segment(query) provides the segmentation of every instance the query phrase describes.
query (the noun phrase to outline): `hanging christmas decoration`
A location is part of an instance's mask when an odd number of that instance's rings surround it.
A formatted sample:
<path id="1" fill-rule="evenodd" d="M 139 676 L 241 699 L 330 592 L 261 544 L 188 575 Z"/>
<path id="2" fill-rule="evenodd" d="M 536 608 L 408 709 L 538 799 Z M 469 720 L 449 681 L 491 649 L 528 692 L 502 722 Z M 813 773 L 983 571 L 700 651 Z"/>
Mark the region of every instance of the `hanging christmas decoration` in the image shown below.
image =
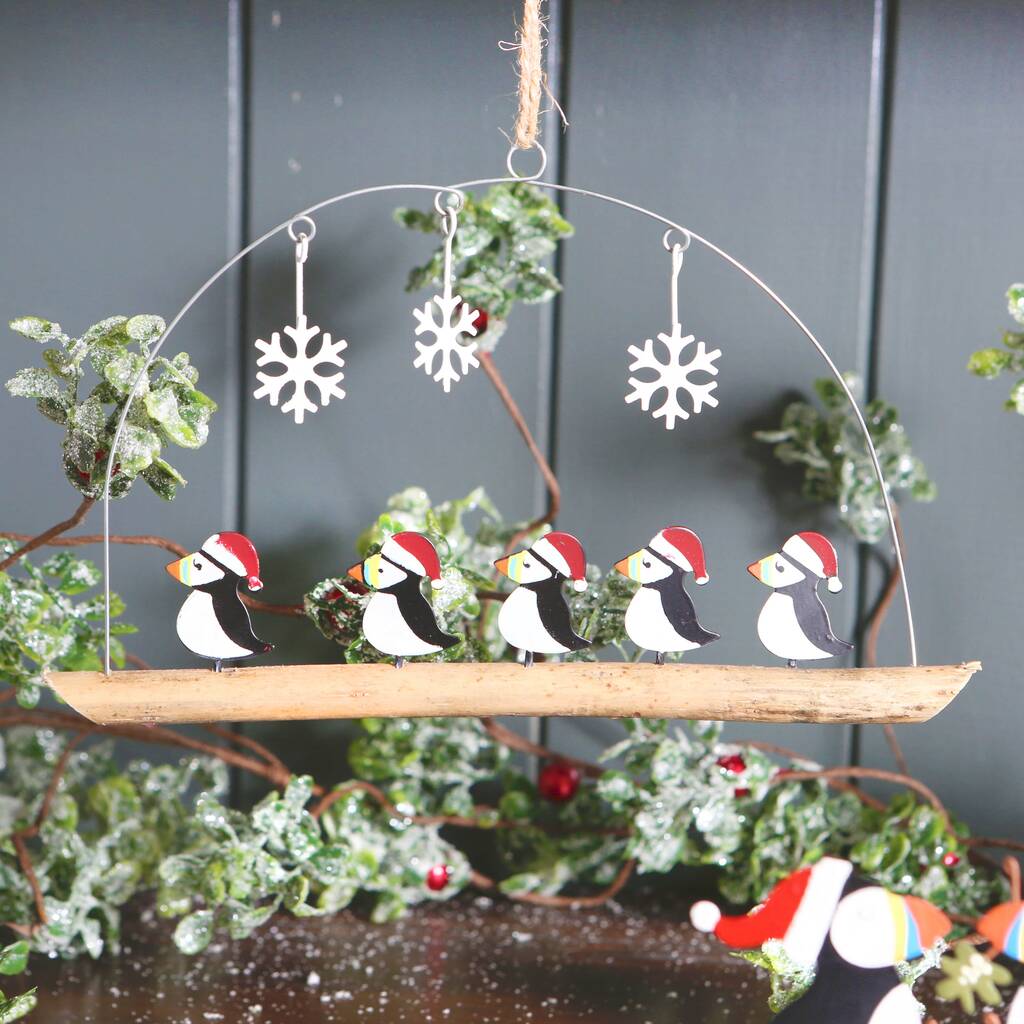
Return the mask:
<path id="1" fill-rule="evenodd" d="M 812 866 L 795 871 L 775 887 L 764 901 L 746 916 L 724 917 L 716 905 L 702 900 L 691 909 L 691 921 L 698 930 L 714 933 L 722 942 L 735 949 L 760 949 L 765 942 L 777 941 L 796 967 L 817 972 L 807 991 L 775 1018 L 777 1024 L 921 1024 L 917 1000 L 895 969 L 896 964 L 921 957 L 952 929 L 952 923 L 944 913 L 923 899 L 893 893 L 853 874 L 853 865 L 845 860 L 826 856 Z"/>
<path id="2" fill-rule="evenodd" d="M 258 555 L 251 541 L 241 533 L 223 532 L 210 536 L 199 550 L 167 565 L 166 570 L 173 578 L 193 590 L 178 612 L 176 624 L 178 637 L 186 648 L 199 657 L 215 660 L 214 670 L 220 672 L 223 661 L 244 659 L 273 650 L 272 646 L 254 636 L 248 611 L 238 595 L 243 582 L 251 592 L 262 589 Z"/>
<path id="3" fill-rule="evenodd" d="M 683 336 L 678 314 L 678 280 L 685 252 L 691 241 L 690 233 L 685 234 L 685 243 L 670 244 L 671 227 L 664 235 L 663 244 L 670 253 L 672 262 L 670 297 L 672 323 L 670 332 L 657 334 L 658 341 L 666 350 L 664 361 L 655 354 L 654 339 L 646 339 L 643 348 L 630 344 L 628 351 L 633 357 L 629 371 L 651 371 L 654 375 L 646 380 L 631 376 L 628 381 L 632 390 L 625 397 L 626 404 L 639 401 L 642 411 L 648 412 L 656 394 L 664 390 L 664 401 L 653 412 L 654 419 L 663 418 L 665 429 L 674 429 L 676 419 L 688 420 L 691 414 L 678 400 L 682 391 L 691 399 L 693 416 L 699 414 L 704 406 L 717 407 L 719 401 L 711 394 L 717 387 L 717 381 L 699 381 L 693 379 L 694 375 L 718 375 L 716 362 L 722 353 L 720 349 L 708 351 L 704 341 L 697 341 L 692 352 L 687 350 L 696 342 L 693 334 Z"/>
<path id="4" fill-rule="evenodd" d="M 256 400 L 267 396 L 271 405 L 277 407 L 286 387 L 292 387 L 292 394 L 280 407 L 284 415 L 291 413 L 296 424 L 303 424 L 305 412 L 316 413 L 318 406 L 308 398 L 307 386 L 311 386 L 319 392 L 320 405 L 326 407 L 332 398 L 344 399 L 346 392 L 338 384 L 345 377 L 341 368 L 346 364 L 340 353 L 348 346 L 344 339 L 332 342 L 330 333 L 323 334 L 316 352 L 309 350 L 321 328 L 309 324 L 304 309 L 304 266 L 308 256 L 309 245 L 315 235 L 316 225 L 310 218 L 302 216 L 289 223 L 288 232 L 295 244 L 295 292 L 296 314 L 295 325 L 283 327 L 283 331 L 295 343 L 295 354 L 287 353 L 282 345 L 280 332 L 274 332 L 269 343 L 259 338 L 254 344 L 262 354 L 257 360 L 257 366 L 279 364 L 285 369 L 275 376 L 262 371 L 255 374 L 262 385 L 252 393 Z M 295 232 L 295 224 L 307 222 L 311 230 Z M 319 373 L 319 368 L 336 368 L 337 372 L 329 375 Z"/>
<path id="5" fill-rule="evenodd" d="M 420 533 L 408 531 L 395 534 L 386 541 L 379 551 L 347 570 L 350 577 L 374 590 L 363 613 L 362 628 L 367 642 L 382 653 L 395 658 L 396 667 L 402 668 L 406 657 L 435 654 L 458 643 L 459 638 L 444 633 L 438 624 L 431 606 L 420 590 L 421 580 L 428 578 L 433 589 L 443 587 L 440 564 L 436 550 L 430 540 Z"/>
<path id="6" fill-rule="evenodd" d="M 562 593 L 562 583 L 571 580 L 574 590 L 581 592 L 587 589 L 585 553 L 578 539 L 565 532 L 551 532 L 527 549 L 517 551 L 496 561 L 495 568 L 518 585 L 502 604 L 498 622 L 499 631 L 508 644 L 523 651 L 525 667 L 532 666 L 535 653 L 561 655 L 589 647 L 590 642 L 575 633 L 569 608 Z"/>
<path id="7" fill-rule="evenodd" d="M 664 664 L 666 653 L 679 653 L 693 650 L 719 639 L 719 634 L 704 629 L 697 620 L 693 604 L 685 588 L 686 575 L 692 573 L 697 584 L 704 585 L 709 581 L 703 546 L 697 534 L 687 528 L 675 526 L 660 530 L 648 545 L 616 563 L 614 569 L 641 585 L 631 600 L 625 615 L 625 629 L 630 638 L 639 648 L 655 651 L 657 665 Z"/>
<path id="8" fill-rule="evenodd" d="M 785 543 L 781 551 L 750 564 L 746 569 L 753 577 L 775 591 L 765 603 L 758 620 L 758 636 L 765 648 L 775 656 L 786 659 L 791 668 L 801 661 L 825 659 L 841 655 L 853 649 L 853 645 L 834 636 L 826 609 L 817 594 L 818 580 L 826 579 L 829 593 L 838 593 L 843 587 L 838 575 L 836 551 L 830 541 L 820 533 L 805 531 L 792 535 Z"/>
<path id="9" fill-rule="evenodd" d="M 554 761 L 546 764 L 539 773 L 537 785 L 540 795 L 545 799 L 554 803 L 564 803 L 572 799 L 578 791 L 581 779 L 581 774 L 578 768 L 564 761 Z"/>
<path id="10" fill-rule="evenodd" d="M 452 385 L 468 372 L 469 368 L 479 366 L 475 353 L 478 344 L 474 341 L 463 340 L 465 336 L 472 338 L 477 334 L 481 322 L 486 327 L 486 315 L 464 303 L 461 296 L 452 294 L 452 248 L 457 226 L 457 213 L 462 204 L 461 193 L 455 193 L 456 205 L 441 205 L 442 193 L 435 196 L 435 206 L 441 218 L 444 241 L 443 295 L 436 295 L 421 308 L 413 311 L 418 324 L 415 332 L 417 336 L 426 333 L 434 334 L 434 343 L 414 342 L 418 353 L 413 365 L 421 368 L 449 393 Z M 440 314 L 440 320 L 435 318 L 435 311 Z M 453 359 L 459 363 L 459 369 L 455 367 Z"/>

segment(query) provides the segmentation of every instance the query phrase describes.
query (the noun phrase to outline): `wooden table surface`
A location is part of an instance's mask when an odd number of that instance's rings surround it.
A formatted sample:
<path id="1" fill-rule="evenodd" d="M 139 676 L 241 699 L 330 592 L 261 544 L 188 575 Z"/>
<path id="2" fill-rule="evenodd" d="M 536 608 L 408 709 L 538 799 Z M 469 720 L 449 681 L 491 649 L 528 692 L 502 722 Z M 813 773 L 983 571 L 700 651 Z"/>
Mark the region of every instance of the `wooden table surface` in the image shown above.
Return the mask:
<path id="1" fill-rule="evenodd" d="M 297 920 L 283 915 L 245 942 L 218 941 L 200 958 L 178 954 L 170 943 L 171 926 L 144 907 L 126 916 L 123 955 L 66 962 L 33 961 L 30 973 L 3 986 L 11 993 L 33 984 L 40 987 L 40 1007 L 28 1020 L 40 1024 L 321 1024 L 362 1021 L 378 1024 L 577 1024 L 768 1024 L 767 984 L 759 973 L 686 925 L 685 902 L 648 895 L 596 910 L 572 911 L 540 909 L 470 896 L 419 908 L 397 923 L 379 926 L 352 912 L 325 919 Z M 940 1004 L 939 1021 L 960 1023 L 971 1019 Z"/>

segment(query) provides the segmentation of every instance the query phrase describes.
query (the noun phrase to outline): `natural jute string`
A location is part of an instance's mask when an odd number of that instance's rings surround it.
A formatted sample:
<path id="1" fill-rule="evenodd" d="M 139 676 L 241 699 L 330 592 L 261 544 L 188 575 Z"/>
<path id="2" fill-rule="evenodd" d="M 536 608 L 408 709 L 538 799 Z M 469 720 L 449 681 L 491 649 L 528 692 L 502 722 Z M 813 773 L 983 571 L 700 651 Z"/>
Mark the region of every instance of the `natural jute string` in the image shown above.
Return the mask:
<path id="1" fill-rule="evenodd" d="M 518 110 L 514 128 L 513 143 L 519 149 L 530 149 L 537 141 L 542 92 L 546 92 L 565 123 L 565 116 L 548 87 L 543 68 L 542 57 L 544 21 L 540 12 L 542 0 L 525 0 L 522 20 L 517 30 L 517 43 L 499 42 L 501 50 L 518 50 Z"/>

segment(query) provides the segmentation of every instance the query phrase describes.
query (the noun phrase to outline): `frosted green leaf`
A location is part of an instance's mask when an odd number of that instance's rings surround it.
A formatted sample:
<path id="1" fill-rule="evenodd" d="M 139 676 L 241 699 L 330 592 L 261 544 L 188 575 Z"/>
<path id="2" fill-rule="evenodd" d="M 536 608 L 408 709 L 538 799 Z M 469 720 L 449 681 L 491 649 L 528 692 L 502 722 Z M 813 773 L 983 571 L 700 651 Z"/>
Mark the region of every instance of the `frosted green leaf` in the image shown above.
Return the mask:
<path id="1" fill-rule="evenodd" d="M 26 316 L 12 319 L 8 324 L 12 330 L 31 340 L 43 343 L 55 340 L 60 340 L 63 336 L 61 328 L 59 324 L 45 319 L 33 316 Z"/>
<path id="2" fill-rule="evenodd" d="M 186 479 L 176 469 L 161 458 L 156 458 L 151 465 L 142 471 L 140 475 L 151 488 L 164 500 L 172 500 L 175 496 L 177 487 L 187 483 Z"/>
<path id="3" fill-rule="evenodd" d="M 127 337 L 123 326 L 128 322 L 126 317 L 118 315 L 106 318 L 90 327 L 83 335 L 80 341 L 87 348 L 101 342 L 124 342 Z"/>
<path id="4" fill-rule="evenodd" d="M 41 368 L 30 367 L 21 370 L 5 383 L 6 388 L 12 396 L 29 398 L 57 400 L 61 397 L 62 391 L 60 384 L 50 372 Z"/>
<path id="5" fill-rule="evenodd" d="M 123 475 L 134 476 L 151 465 L 154 459 L 161 453 L 161 443 L 159 437 L 152 431 L 128 423 L 125 428 L 119 442 L 115 461 Z"/>
<path id="6" fill-rule="evenodd" d="M 1011 315 L 1019 323 L 1024 324 L 1024 283 L 1018 283 L 1011 286 L 1007 291 L 1008 309 Z"/>
<path id="7" fill-rule="evenodd" d="M 162 317 L 149 314 L 134 315 L 127 321 L 126 329 L 129 339 L 144 344 L 149 344 L 163 333 L 166 325 Z"/>
<path id="8" fill-rule="evenodd" d="M 9 999 L 0 994 L 0 1024 L 10 1024 L 23 1018 L 37 1008 L 38 1002 L 36 994 L 37 989 L 33 988 L 29 991 Z"/>
<path id="9" fill-rule="evenodd" d="M 202 910 L 191 913 L 180 921 L 174 932 L 174 942 L 178 949 L 184 953 L 194 955 L 203 951 L 209 944 L 213 937 L 214 923 L 214 912 L 210 910 Z"/>
<path id="10" fill-rule="evenodd" d="M 0 975 L 15 975 L 23 972 L 27 968 L 28 956 L 30 947 L 27 941 L 21 940 L 0 949 Z"/>
<path id="11" fill-rule="evenodd" d="M 108 359 L 103 367 L 103 377 L 114 389 L 119 395 L 128 396 L 134 382 L 138 379 L 136 396 L 144 394 L 148 391 L 148 381 L 144 375 L 140 380 L 139 374 L 145 363 L 145 359 L 141 354 L 121 349 L 115 353 Z"/>

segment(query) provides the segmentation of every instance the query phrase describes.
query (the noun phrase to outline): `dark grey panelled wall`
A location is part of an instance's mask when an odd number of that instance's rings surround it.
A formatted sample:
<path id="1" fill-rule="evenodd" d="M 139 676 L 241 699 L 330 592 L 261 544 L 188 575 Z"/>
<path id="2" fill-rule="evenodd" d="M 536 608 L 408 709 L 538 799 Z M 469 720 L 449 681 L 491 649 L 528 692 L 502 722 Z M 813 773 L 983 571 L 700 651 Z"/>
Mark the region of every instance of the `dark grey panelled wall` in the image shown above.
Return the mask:
<path id="1" fill-rule="evenodd" d="M 644 204 L 690 224 L 752 266 L 798 310 L 838 359 L 897 403 L 942 492 L 937 505 L 906 510 L 909 561 L 924 662 L 982 657 L 987 669 L 943 718 L 903 733 L 912 765 L 980 827 L 1009 832 L 1023 807 L 1018 788 L 991 780 L 1014 780 L 1022 698 L 1017 687 L 1019 578 L 1013 514 L 1024 496 L 1013 462 L 1024 443 L 1024 423 L 999 411 L 1002 386 L 981 384 L 962 370 L 969 351 L 996 338 L 1005 321 L 1001 291 L 1020 276 L 1022 141 L 1018 131 L 1022 39 L 1014 4 L 823 0 L 712 3 L 553 1 L 551 68 L 573 127 L 564 135 L 548 130 L 552 175 Z M 515 82 L 496 41 L 509 38 L 516 2 L 190 2 L 10 0 L 0 7 L 0 152 L 2 159 L 0 313 L 41 312 L 77 331 L 110 312 L 173 312 L 238 243 L 308 204 L 348 188 L 398 181 L 451 181 L 502 173 Z M 193 312 L 172 344 L 192 352 L 223 411 L 209 446 L 177 460 L 192 483 L 170 507 L 141 491 L 113 511 L 116 530 L 162 532 L 190 544 L 227 525 L 247 529 L 262 551 L 270 600 L 297 600 L 307 582 L 346 566 L 355 536 L 394 490 L 414 482 L 445 498 L 484 484 L 509 516 L 531 516 L 542 501 L 531 464 L 483 375 L 469 376 L 450 399 L 410 367 L 412 306 L 403 278 L 432 244 L 393 225 L 392 207 L 424 197 L 392 195 L 349 203 L 320 215 L 306 283 L 309 316 L 349 341 L 346 400 L 300 427 L 252 399 L 251 343 L 290 316 L 292 254 L 286 242 L 271 242 Z M 668 263 L 655 225 L 589 200 L 570 197 L 564 207 L 579 231 L 563 252 L 561 306 L 518 312 L 496 358 L 524 412 L 555 460 L 566 495 L 561 525 L 585 537 L 591 559 L 606 566 L 672 519 L 688 521 L 706 537 L 713 584 L 701 593 L 704 619 L 725 636 L 704 658 L 761 661 L 752 626 L 763 595 L 741 569 L 798 527 L 831 527 L 806 509 L 747 437 L 822 369 L 787 319 L 732 270 L 695 246 L 680 279 L 682 321 L 722 350 L 719 408 L 666 433 L 622 400 L 627 348 L 666 321 Z M 21 402 L 3 397 L 5 528 L 26 530 L 61 518 L 74 502 L 56 463 L 58 433 Z M 143 630 L 136 649 L 157 664 L 184 663 L 170 624 L 180 595 L 160 573 L 161 555 L 118 551 L 114 578 Z M 768 736 L 829 763 L 856 752 L 873 763 L 888 763 L 876 730 L 780 726 L 732 733 Z M 261 729 L 302 768 L 335 771 L 346 729 L 332 723 Z M 301 622 L 260 622 L 283 663 L 337 656 Z M 617 731 L 612 722 L 548 721 L 551 742 L 590 754 Z M 847 590 L 832 603 L 836 623 L 851 631 L 860 588 L 855 550 L 844 541 L 839 555 Z M 4 378 L 37 354 L 12 335 L 0 348 Z M 905 659 L 902 615 L 894 613 L 884 641 L 886 658 Z"/>

